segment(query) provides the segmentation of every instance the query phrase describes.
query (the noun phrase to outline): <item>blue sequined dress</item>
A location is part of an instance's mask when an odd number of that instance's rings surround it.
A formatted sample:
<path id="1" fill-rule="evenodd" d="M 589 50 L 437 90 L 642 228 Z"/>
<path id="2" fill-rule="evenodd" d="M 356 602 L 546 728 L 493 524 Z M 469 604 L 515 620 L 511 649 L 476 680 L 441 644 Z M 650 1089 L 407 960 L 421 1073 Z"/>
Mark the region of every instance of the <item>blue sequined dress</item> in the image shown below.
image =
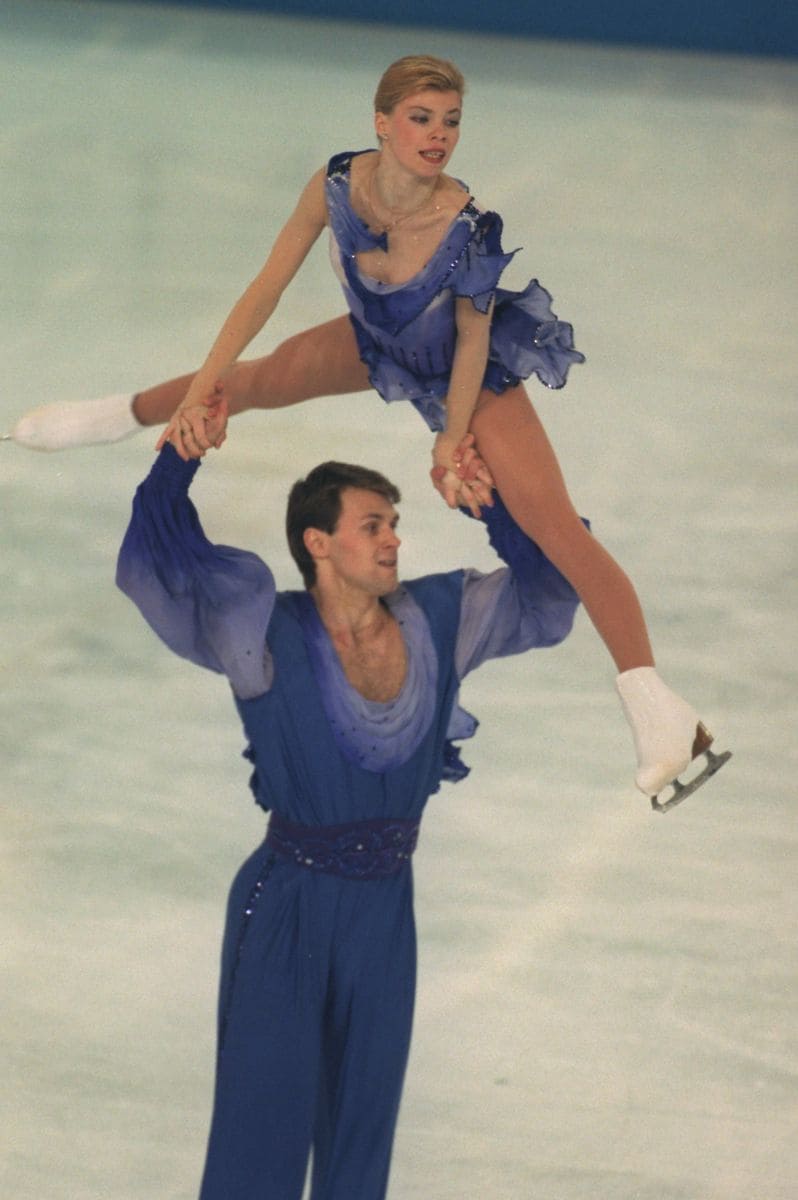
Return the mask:
<path id="1" fill-rule="evenodd" d="M 375 234 L 352 208 L 350 197 L 350 163 L 358 152 L 349 151 L 334 156 L 327 165 L 326 198 L 331 240 L 331 262 L 344 290 L 361 358 L 368 368 L 371 383 L 386 402 L 409 400 L 434 432 L 445 428 L 445 401 L 456 343 L 455 302 L 458 297 L 469 297 L 480 312 L 487 312 L 492 298 L 495 302 L 484 386 L 498 393 L 534 374 L 550 389 L 564 386 L 570 365 L 584 361 L 584 356 L 573 348 L 573 328 L 553 314 L 550 294 L 534 279 L 520 293 L 497 287 L 499 278 L 515 252 L 505 253 L 501 247 L 502 220 L 496 212 L 482 211 L 470 197 L 452 222 L 430 261 L 408 282 L 384 285 L 358 269 L 357 253 L 387 247 L 386 234 Z"/>

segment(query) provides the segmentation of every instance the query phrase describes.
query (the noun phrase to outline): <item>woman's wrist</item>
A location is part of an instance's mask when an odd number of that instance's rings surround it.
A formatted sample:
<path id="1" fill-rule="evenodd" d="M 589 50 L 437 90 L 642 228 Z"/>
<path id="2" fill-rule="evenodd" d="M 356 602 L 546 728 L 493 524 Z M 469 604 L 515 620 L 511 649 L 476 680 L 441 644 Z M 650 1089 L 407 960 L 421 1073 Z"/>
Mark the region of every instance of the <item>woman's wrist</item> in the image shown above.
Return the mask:
<path id="1" fill-rule="evenodd" d="M 437 434 L 433 446 L 432 455 L 435 466 L 443 466 L 449 469 L 454 469 L 457 463 L 456 452 L 460 442 L 447 430 Z"/>

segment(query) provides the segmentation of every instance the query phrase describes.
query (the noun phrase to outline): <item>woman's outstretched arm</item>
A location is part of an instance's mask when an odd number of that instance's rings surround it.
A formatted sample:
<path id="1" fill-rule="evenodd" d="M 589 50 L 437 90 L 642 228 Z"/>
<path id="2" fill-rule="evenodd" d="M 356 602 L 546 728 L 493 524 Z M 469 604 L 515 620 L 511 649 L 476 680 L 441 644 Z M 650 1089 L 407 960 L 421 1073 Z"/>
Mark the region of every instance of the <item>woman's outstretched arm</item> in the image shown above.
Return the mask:
<path id="1" fill-rule="evenodd" d="M 224 323 L 204 363 L 195 376 L 185 396 L 158 442 L 159 450 L 168 440 L 184 460 L 211 446 L 205 426 L 205 408 L 212 402 L 218 378 L 236 359 L 266 323 L 276 308 L 283 292 L 294 277 L 325 225 L 324 171 L 320 170 L 311 179 L 303 191 L 294 211 L 278 235 L 264 266 L 236 303 Z"/>

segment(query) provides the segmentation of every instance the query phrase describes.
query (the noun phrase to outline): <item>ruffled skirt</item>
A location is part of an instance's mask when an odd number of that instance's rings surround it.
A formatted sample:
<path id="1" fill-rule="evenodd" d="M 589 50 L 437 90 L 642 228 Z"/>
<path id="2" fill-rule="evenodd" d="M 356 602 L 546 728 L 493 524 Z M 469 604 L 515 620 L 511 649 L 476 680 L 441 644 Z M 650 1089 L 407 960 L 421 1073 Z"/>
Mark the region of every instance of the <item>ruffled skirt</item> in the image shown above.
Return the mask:
<path id="1" fill-rule="evenodd" d="M 558 319 L 551 308 L 552 296 L 536 280 L 532 280 L 522 292 L 497 288 L 495 294 L 495 305 L 492 317 L 489 356 L 482 385 L 498 394 L 535 374 L 545 386 L 554 389 L 564 387 L 571 364 L 584 362 L 584 355 L 574 348 L 572 325 Z M 435 347 L 434 353 L 409 353 L 384 335 L 378 336 L 352 316 L 352 320 L 361 359 L 368 368 L 371 384 L 386 402 L 408 401 L 416 408 L 431 430 L 437 432 L 445 428 L 445 398 L 448 390 L 453 349 L 442 346 Z M 446 362 L 450 369 L 438 370 Z"/>

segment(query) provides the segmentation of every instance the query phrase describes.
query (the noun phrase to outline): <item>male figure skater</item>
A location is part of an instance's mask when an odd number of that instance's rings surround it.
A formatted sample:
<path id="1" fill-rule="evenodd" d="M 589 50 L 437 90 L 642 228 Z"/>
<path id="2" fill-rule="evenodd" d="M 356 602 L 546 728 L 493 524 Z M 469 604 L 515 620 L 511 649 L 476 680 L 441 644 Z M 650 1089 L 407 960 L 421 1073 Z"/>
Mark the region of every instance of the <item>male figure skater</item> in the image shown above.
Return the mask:
<path id="1" fill-rule="evenodd" d="M 425 802 L 443 780 L 467 773 L 450 739 L 471 736 L 477 723 L 456 704 L 460 681 L 486 659 L 559 643 L 570 631 L 578 601 L 573 589 L 510 519 L 500 501 L 482 511 L 491 543 L 507 565 L 487 574 L 465 569 L 398 582 L 397 488 L 377 472 L 334 462 L 324 463 L 292 487 L 286 532 L 306 590 L 277 592 L 270 569 L 255 555 L 208 542 L 187 491 L 199 462 L 183 462 L 168 443 L 138 490 L 118 564 L 118 582 L 166 644 L 183 657 L 227 675 L 248 739 L 256 801 L 271 814 L 266 840 L 242 866 L 232 886 L 223 945 L 216 1094 L 201 1200 L 299 1200 L 312 1151 L 312 1200 L 381 1200 L 386 1191 L 392 1143 L 410 1041 L 415 983 L 415 938 L 410 863 Z"/>

